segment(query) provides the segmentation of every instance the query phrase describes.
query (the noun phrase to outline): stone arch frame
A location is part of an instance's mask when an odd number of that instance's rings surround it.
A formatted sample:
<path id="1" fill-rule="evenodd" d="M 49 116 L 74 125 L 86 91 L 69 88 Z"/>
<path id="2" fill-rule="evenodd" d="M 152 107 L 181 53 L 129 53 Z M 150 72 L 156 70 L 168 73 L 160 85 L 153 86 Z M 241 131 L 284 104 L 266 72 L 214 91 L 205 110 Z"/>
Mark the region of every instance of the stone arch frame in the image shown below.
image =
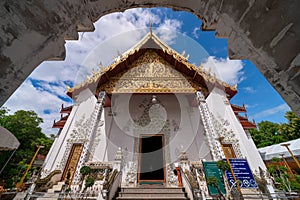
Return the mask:
<path id="1" fill-rule="evenodd" d="M 18 1 L 5 0 L 0 3 L 0 61 L 1 67 L 0 82 L 0 103 L 3 104 L 7 99 L 34 69 L 44 60 L 63 60 L 65 56 L 64 40 L 78 39 L 78 32 L 94 31 L 93 23 L 103 16 L 110 13 L 124 11 L 131 8 L 166 7 L 176 10 L 191 12 L 202 21 L 202 31 L 215 31 L 216 37 L 228 38 L 228 53 L 230 59 L 247 59 L 253 62 L 254 64 L 285 100 L 300 117 L 300 114 L 300 27 L 300 14 L 297 10 L 300 6 L 300 1 L 296 0 L 264 0 L 260 1 L 250 0 L 233 1 L 229 0 L 133 0 L 113 0 L 109 1 L 103 0 L 52 0 L 46 3 L 32 0 Z"/>

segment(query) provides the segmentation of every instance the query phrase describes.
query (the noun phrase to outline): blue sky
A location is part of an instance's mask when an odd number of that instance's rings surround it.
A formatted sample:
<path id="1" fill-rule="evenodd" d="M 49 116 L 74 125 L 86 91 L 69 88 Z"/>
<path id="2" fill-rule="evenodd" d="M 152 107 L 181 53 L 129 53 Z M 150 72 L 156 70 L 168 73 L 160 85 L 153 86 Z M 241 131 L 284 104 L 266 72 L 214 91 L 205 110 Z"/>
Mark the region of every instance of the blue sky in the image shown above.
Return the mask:
<path id="1" fill-rule="evenodd" d="M 47 61 L 42 63 L 26 80 L 4 105 L 13 112 L 20 109 L 29 110 L 33 110 L 39 114 L 44 120 L 42 127 L 45 134 L 57 133 L 58 130 L 51 128 L 54 119 L 58 120 L 60 116 L 59 111 L 62 103 L 66 106 L 72 104 L 72 100 L 65 95 L 67 86 L 71 86 L 84 80 L 87 74 L 91 73 L 92 68 L 97 69 L 100 62 L 105 66 L 111 62 L 112 58 L 125 51 L 138 41 L 146 34 L 149 29 L 149 22 L 152 21 L 155 32 L 163 40 L 180 53 L 184 50 L 190 55 L 189 62 L 199 65 L 200 59 L 206 68 L 211 68 L 217 75 L 217 77 L 231 84 L 238 84 L 238 93 L 230 102 L 239 105 L 245 104 L 248 112 L 248 116 L 250 120 L 254 119 L 258 122 L 265 120 L 276 122 L 285 122 L 284 113 L 290 109 L 278 94 L 250 61 L 229 60 L 227 53 L 227 40 L 216 38 L 213 31 L 205 32 L 200 30 L 201 22 L 194 15 L 184 12 L 175 12 L 169 9 L 154 9 L 134 9 L 128 10 L 122 13 L 116 13 L 104 16 L 95 23 L 95 31 L 90 33 L 79 33 L 79 41 L 66 41 L 66 47 L 67 53 L 65 61 Z"/>

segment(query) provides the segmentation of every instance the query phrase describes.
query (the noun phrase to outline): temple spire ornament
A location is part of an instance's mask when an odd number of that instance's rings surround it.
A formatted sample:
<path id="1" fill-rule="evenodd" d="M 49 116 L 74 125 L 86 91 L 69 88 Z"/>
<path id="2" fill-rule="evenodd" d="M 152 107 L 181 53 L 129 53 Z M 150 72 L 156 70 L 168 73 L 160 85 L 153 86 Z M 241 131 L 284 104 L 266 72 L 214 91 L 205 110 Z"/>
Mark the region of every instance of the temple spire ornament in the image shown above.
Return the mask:
<path id="1" fill-rule="evenodd" d="M 150 35 L 152 35 L 152 27 L 153 29 L 152 19 L 150 19 Z"/>

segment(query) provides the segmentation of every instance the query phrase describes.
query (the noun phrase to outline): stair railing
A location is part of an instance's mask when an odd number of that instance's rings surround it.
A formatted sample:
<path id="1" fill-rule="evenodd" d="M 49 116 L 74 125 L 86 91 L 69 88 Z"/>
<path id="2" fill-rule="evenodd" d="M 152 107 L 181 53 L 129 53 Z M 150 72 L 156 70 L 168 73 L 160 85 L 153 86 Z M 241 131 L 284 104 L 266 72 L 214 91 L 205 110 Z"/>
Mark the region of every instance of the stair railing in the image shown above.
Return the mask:
<path id="1" fill-rule="evenodd" d="M 188 195 L 188 197 L 192 200 L 196 199 L 194 195 L 194 192 L 192 187 L 186 175 L 180 167 L 180 171 L 182 180 L 182 184 L 185 189 L 185 191 Z"/>
<path id="2" fill-rule="evenodd" d="M 122 177 L 122 173 L 120 170 L 113 178 L 112 176 L 112 180 L 108 182 L 110 182 L 110 184 L 107 191 L 107 197 L 106 195 L 105 199 L 110 200 L 115 196 L 121 184 Z"/>
<path id="3" fill-rule="evenodd" d="M 63 173 L 60 171 L 62 170 L 55 170 L 53 171 L 44 178 L 40 178 L 40 175 L 38 178 L 36 182 L 37 185 L 40 185 L 48 183 L 54 175 Z"/>

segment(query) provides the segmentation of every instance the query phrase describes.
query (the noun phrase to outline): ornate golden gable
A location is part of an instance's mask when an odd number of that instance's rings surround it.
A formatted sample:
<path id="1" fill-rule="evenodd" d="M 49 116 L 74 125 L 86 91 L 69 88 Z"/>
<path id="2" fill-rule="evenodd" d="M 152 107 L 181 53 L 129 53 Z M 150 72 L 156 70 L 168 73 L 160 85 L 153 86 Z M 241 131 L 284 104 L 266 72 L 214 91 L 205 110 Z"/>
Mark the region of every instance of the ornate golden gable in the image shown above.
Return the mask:
<path id="1" fill-rule="evenodd" d="M 185 75 L 179 72 L 171 65 L 160 56 L 153 50 L 148 50 L 129 66 L 127 70 L 120 73 L 114 76 L 109 78 L 109 81 L 97 88 L 98 92 L 103 90 L 110 94 L 113 93 L 195 93 L 198 89 L 206 90 L 202 86 L 192 80 L 192 78 Z"/>

